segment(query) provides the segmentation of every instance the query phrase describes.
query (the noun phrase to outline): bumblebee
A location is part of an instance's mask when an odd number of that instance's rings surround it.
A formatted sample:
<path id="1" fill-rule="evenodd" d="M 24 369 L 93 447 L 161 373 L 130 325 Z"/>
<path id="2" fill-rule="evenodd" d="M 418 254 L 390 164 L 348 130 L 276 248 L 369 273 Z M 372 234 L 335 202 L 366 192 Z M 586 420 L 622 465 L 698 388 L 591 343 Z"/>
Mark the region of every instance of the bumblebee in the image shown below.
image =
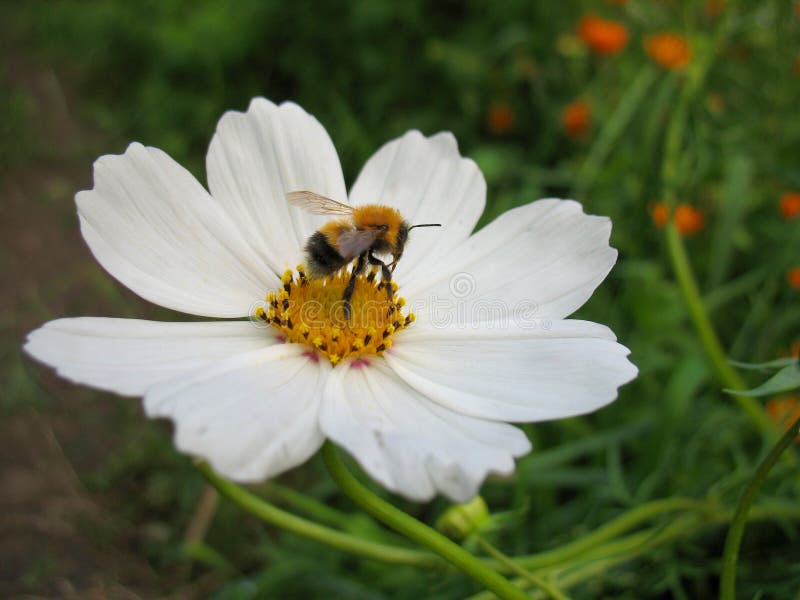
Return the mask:
<path id="1" fill-rule="evenodd" d="M 393 293 L 391 282 L 392 273 L 401 257 L 411 229 L 419 227 L 438 227 L 442 224 L 421 224 L 410 226 L 397 210 L 386 205 L 372 204 L 353 207 L 309 191 L 295 191 L 287 194 L 289 203 L 317 215 L 338 215 L 343 218 L 332 220 L 324 225 L 309 238 L 305 246 L 307 274 L 310 278 L 323 278 L 334 274 L 355 260 L 356 264 L 343 294 L 345 316 L 349 319 L 351 298 L 355 287 L 356 277 L 363 272 L 367 264 L 380 267 L 382 279 L 390 301 Z M 392 254 L 392 260 L 388 265 L 374 254 Z"/>

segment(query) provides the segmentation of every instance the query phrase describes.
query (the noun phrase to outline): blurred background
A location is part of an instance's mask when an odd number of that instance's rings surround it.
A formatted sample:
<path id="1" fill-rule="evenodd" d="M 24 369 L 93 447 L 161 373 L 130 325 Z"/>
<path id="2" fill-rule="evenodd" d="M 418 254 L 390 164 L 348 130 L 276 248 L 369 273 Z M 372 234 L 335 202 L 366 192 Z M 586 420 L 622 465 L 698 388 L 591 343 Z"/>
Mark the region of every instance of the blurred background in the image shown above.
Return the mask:
<path id="1" fill-rule="evenodd" d="M 667 258 L 662 227 L 672 217 L 683 236 L 706 303 L 729 357 L 752 363 L 797 354 L 800 326 L 800 6 L 794 1 L 653 0 L 473 1 L 390 1 L 314 2 L 145 0 L 141 1 L 0 2 L 0 232 L 3 284 L 0 293 L 0 597 L 85 598 L 461 598 L 477 590 L 455 573 L 429 573 L 357 559 L 262 525 L 208 492 L 190 460 L 173 450 L 169 423 L 146 421 L 138 402 L 70 385 L 20 354 L 25 334 L 51 318 L 86 315 L 175 320 L 186 318 L 141 300 L 102 271 L 80 238 L 73 197 L 78 190 L 90 188 L 92 161 L 102 154 L 121 153 L 131 140 L 162 148 L 205 182 L 204 157 L 217 120 L 225 110 L 245 110 L 252 96 L 297 102 L 323 122 L 339 152 L 348 184 L 378 146 L 410 129 L 454 131 L 463 154 L 476 159 L 488 181 L 488 204 L 481 226 L 511 207 L 547 196 L 576 197 L 590 213 L 611 216 L 621 260 L 579 316 L 609 324 L 632 353 L 641 377 L 623 389 L 618 402 L 590 417 L 525 427 L 536 451 L 519 462 L 516 478 L 490 481 L 482 491 L 493 513 L 502 513 L 491 539 L 509 554 L 551 549 L 629 509 L 656 498 L 713 496 L 730 508 L 767 449 L 762 438 L 715 378 L 692 326 Z M 648 549 L 579 583 L 570 591 L 578 598 L 700 598 L 715 595 L 725 527 L 711 527 Z M 739 569 L 740 597 L 793 598 L 800 587 L 800 550 L 796 522 L 773 520 L 747 529 Z M 338 492 L 316 459 L 257 490 L 276 503 L 291 505 L 294 490 L 345 512 L 340 527 L 368 538 L 385 536 Z M 689 100 L 676 182 L 679 207 L 670 208 L 659 198 L 667 125 L 695 69 L 708 70 Z M 797 502 L 799 473 L 791 464 L 776 467 L 759 498 Z M 778 431 L 800 407 L 792 395 L 758 400 Z M 447 507 L 443 500 L 416 506 L 394 499 L 429 524 Z M 766 375 L 747 371 L 748 384 L 757 385 Z"/>

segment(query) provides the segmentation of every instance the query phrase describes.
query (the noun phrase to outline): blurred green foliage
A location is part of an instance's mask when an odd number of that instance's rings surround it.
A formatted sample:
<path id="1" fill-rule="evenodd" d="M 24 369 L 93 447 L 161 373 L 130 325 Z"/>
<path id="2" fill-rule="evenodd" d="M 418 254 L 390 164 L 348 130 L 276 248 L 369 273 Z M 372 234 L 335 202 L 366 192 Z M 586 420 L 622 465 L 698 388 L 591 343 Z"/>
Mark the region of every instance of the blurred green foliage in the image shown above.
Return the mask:
<path id="1" fill-rule="evenodd" d="M 714 497 L 731 507 L 767 447 L 714 378 L 687 315 L 650 210 L 659 193 L 665 128 L 685 81 L 685 73 L 664 71 L 651 62 L 641 44 L 642 35 L 667 29 L 687 36 L 697 58 L 708 50 L 721 19 L 729 19 L 730 32 L 696 102 L 690 106 L 679 170 L 679 198 L 706 214 L 707 227 L 686 242 L 711 316 L 732 359 L 763 362 L 786 354 L 800 331 L 799 291 L 786 284 L 785 271 L 800 262 L 800 221 L 782 220 L 777 201 L 783 191 L 800 188 L 800 20 L 790 0 L 731 3 L 720 16 L 708 15 L 705 1 L 654 0 L 537 2 L 375 1 L 292 3 L 255 1 L 65 1 L 0 5 L 0 18 L 11 24 L 6 42 L 23 48 L 27 59 L 48 65 L 78 90 L 81 119 L 104 136 L 96 153 L 119 152 L 133 139 L 164 149 L 204 181 L 204 152 L 219 116 L 228 109 L 244 110 L 253 95 L 298 102 L 325 125 L 338 149 L 349 183 L 375 148 L 410 128 L 454 131 L 464 154 L 478 161 L 490 185 L 484 224 L 507 209 L 547 195 L 576 196 L 591 213 L 609 215 L 614 223 L 612 244 L 620 250 L 620 262 L 578 317 L 609 324 L 632 353 L 641 373 L 613 405 L 590 417 L 526 427 L 536 451 L 520 461 L 515 478 L 487 483 L 483 494 L 493 511 L 516 511 L 512 526 L 492 534 L 498 546 L 511 555 L 554 547 L 645 501 L 669 496 Z M 470 582 L 452 573 L 425 573 L 358 560 L 259 525 L 222 502 L 205 541 L 239 571 L 224 570 L 209 552 L 205 569 L 225 574 L 213 595 L 218 600 L 268 598 L 460 598 L 475 590 Z M 119 409 L 124 448 L 83 478 L 95 495 L 113 498 L 115 519 L 138 527 L 130 545 L 164 574 L 164 592 L 198 573 L 186 574 L 180 540 L 203 485 L 188 460 L 174 453 L 166 428 L 142 427 L 135 409 Z M 715 594 L 724 530 L 718 529 L 649 552 L 574 589 L 578 598 L 702 598 Z M 790 598 L 800 585 L 797 526 L 772 522 L 747 530 L 739 570 L 741 597 Z M 23 91 L 1 96 L 0 159 L 6 169 L 33 159 L 46 143 L 26 135 L 37 117 Z M 578 18 L 589 11 L 623 22 L 631 37 L 624 51 L 614 57 L 595 57 L 574 34 Z M 14 359 L 3 410 L 17 411 L 24 404 L 45 411 L 55 400 L 38 385 L 36 371 Z M 349 512 L 316 459 L 280 481 Z M 592 117 L 585 137 L 573 141 L 563 130 L 562 109 L 576 98 L 588 102 Z M 761 498 L 798 500 L 797 468 L 783 464 L 762 490 Z M 89 284 L 113 314 L 133 316 L 132 304 L 97 276 Z M 427 506 L 403 506 L 430 524 L 447 506 L 441 498 Z M 492 106 L 507 106 L 513 121 L 502 131 L 490 124 Z M 40 298 L 40 320 L 82 313 L 80 299 L 67 314 L 50 314 L 47 299 L 57 288 Z M 754 388 L 761 381 L 759 373 L 743 372 Z M 368 536 L 381 536 L 368 526 L 357 530 Z"/>

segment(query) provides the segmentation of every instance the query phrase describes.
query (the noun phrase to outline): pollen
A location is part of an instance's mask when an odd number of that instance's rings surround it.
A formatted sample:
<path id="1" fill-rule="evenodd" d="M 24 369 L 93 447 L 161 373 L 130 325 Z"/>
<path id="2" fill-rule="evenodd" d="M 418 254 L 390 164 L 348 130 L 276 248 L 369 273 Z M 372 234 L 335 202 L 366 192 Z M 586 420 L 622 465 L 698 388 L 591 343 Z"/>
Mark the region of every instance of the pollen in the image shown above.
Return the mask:
<path id="1" fill-rule="evenodd" d="M 281 278 L 281 288 L 278 293 L 270 292 L 266 297 L 268 307 L 255 309 L 255 318 L 277 329 L 287 342 L 300 343 L 309 346 L 313 355 L 323 355 L 334 367 L 346 359 L 381 354 L 392 347 L 394 335 L 415 322 L 414 313 L 402 314 L 406 300 L 396 294 L 389 300 L 385 284 L 374 271 L 356 277 L 354 290 L 350 303 L 350 315 L 348 320 L 343 299 L 351 274 L 345 269 L 327 278 L 311 279 L 306 277 L 303 268 L 299 266 L 296 274 L 288 269 Z M 398 291 L 396 282 L 391 282 L 392 292 Z"/>

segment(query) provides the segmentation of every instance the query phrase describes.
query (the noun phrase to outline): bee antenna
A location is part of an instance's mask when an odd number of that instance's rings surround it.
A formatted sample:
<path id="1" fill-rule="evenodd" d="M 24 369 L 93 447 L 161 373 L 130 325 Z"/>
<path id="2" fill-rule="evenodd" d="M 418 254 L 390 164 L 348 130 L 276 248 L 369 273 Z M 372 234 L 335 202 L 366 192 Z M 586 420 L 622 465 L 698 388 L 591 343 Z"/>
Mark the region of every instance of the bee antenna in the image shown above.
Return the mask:
<path id="1" fill-rule="evenodd" d="M 410 227 L 409 226 L 409 230 L 420 227 L 440 227 L 443 225 L 439 224 L 418 224 Z"/>

